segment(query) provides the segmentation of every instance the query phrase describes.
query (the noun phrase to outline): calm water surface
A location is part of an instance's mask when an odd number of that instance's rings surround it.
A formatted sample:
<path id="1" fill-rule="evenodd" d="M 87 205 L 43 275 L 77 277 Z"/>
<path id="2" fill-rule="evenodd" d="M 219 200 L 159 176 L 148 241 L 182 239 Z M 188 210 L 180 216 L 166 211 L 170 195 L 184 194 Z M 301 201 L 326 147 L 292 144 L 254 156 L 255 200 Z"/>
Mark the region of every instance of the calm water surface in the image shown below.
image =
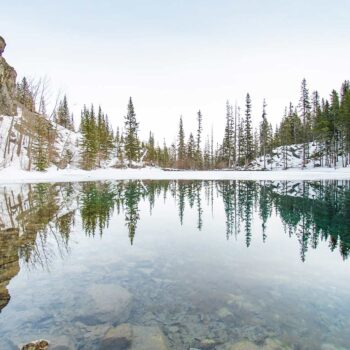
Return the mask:
<path id="1" fill-rule="evenodd" d="M 41 338 L 66 347 L 61 349 L 101 349 L 101 342 L 108 328 L 127 322 L 134 327 L 153 327 L 163 333 L 169 349 L 235 349 L 235 343 L 245 340 L 265 349 L 350 349 L 350 181 L 283 182 L 253 181 L 121 181 L 0 186 L 0 349 L 14 349 L 20 344 Z"/>

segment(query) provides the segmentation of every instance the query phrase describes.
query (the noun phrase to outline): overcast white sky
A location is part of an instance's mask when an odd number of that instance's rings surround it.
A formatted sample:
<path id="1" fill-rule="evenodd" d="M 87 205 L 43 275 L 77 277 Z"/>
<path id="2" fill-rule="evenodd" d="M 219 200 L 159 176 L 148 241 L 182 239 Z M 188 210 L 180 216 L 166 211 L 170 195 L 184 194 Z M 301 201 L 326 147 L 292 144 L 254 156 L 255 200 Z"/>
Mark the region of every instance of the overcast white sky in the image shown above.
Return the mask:
<path id="1" fill-rule="evenodd" d="M 152 129 L 160 142 L 163 136 L 172 141 L 176 135 L 179 116 L 183 114 L 186 134 L 195 130 L 196 111 L 201 108 L 204 118 L 205 133 L 209 132 L 212 124 L 217 135 L 221 137 L 224 125 L 226 100 L 237 101 L 243 107 L 246 93 L 250 92 L 253 103 L 253 118 L 256 124 L 260 121 L 263 97 L 267 98 L 269 119 L 274 124 L 278 122 L 290 100 L 297 104 L 301 79 L 305 76 L 311 90 L 318 89 L 322 96 L 327 97 L 333 88 L 339 89 L 343 80 L 350 79 L 350 0 L 321 1 L 309 0 L 149 0 L 50 1 L 42 0 L 21 1 L 11 0 L 0 5 L 0 33 L 8 43 L 4 56 L 16 69 L 19 76 L 50 77 L 53 90 L 64 91 L 77 118 L 83 104 L 100 104 L 114 125 L 122 125 L 129 96 L 133 98 L 143 138 Z"/>

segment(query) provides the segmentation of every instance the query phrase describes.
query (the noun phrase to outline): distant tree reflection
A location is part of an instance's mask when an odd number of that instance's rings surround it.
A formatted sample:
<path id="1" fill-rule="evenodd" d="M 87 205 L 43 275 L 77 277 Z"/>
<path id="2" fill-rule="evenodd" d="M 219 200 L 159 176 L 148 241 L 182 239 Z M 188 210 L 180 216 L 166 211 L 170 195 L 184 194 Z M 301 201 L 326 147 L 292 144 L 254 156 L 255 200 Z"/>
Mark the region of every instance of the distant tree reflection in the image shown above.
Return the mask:
<path id="1" fill-rule="evenodd" d="M 97 233 L 102 236 L 109 224 L 114 212 L 123 216 L 131 245 L 135 244 L 140 216 L 140 202 L 145 202 L 149 207 L 149 214 L 153 215 L 156 206 L 174 200 L 178 212 L 179 224 L 183 224 L 186 215 L 190 212 L 197 219 L 193 229 L 202 230 L 205 226 L 203 218 L 215 217 L 215 211 L 223 207 L 225 217 L 224 226 L 226 238 L 243 236 L 247 248 L 255 238 L 252 228 L 255 220 L 259 220 L 263 243 L 270 237 L 269 220 L 278 218 L 282 223 L 285 233 L 298 240 L 301 260 L 305 262 L 309 249 L 317 249 L 321 241 L 326 241 L 332 251 L 338 249 L 343 259 L 347 259 L 350 251 L 350 181 L 260 181 L 139 181 L 130 181 L 23 185 L 15 187 L 3 187 L 0 192 L 0 311 L 8 302 L 10 297 L 7 288 L 8 282 L 19 272 L 19 259 L 23 260 L 28 268 L 49 268 L 52 260 L 58 253 L 62 258 L 69 253 L 69 242 L 72 231 L 81 218 L 81 226 L 86 235 L 94 237 Z M 217 222 L 217 228 L 221 227 L 221 222 Z"/>

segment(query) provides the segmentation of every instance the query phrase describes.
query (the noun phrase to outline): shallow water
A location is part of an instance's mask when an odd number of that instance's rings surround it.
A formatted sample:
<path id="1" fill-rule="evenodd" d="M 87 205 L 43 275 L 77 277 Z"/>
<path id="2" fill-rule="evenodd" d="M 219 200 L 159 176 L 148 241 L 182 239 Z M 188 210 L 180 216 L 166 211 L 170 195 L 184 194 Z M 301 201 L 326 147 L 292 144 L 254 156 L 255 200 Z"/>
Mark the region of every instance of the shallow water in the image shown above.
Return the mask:
<path id="1" fill-rule="evenodd" d="M 0 186 L 0 349 L 11 349 L 20 344 L 41 338 L 74 349 L 100 349 L 102 339 L 109 328 L 125 322 L 135 326 L 155 326 L 164 334 L 169 349 L 232 349 L 234 344 L 245 339 L 262 347 L 273 341 L 285 349 L 350 349 L 350 266 L 348 257 L 350 252 L 350 181 L 287 182 L 283 181 L 121 181 L 107 182 Z"/>

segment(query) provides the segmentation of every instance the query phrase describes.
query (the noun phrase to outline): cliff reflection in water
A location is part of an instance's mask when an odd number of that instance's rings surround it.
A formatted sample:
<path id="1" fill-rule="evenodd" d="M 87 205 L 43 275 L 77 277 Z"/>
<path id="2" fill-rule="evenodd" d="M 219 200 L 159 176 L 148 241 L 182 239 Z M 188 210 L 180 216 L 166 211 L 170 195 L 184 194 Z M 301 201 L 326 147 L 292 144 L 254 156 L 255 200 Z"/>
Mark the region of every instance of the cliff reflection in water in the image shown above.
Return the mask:
<path id="1" fill-rule="evenodd" d="M 226 239 L 243 235 L 247 248 L 251 243 L 254 218 L 259 217 L 261 224 L 261 239 L 265 242 L 268 238 L 268 227 L 270 218 L 275 215 L 281 219 L 286 234 L 299 242 L 301 260 L 306 261 L 308 249 L 316 249 L 321 241 L 327 241 L 330 249 L 339 251 L 343 259 L 348 259 L 350 248 L 350 181 L 330 181 L 297 182 L 239 181 L 130 181 L 23 185 L 0 188 L 0 311 L 8 304 L 10 297 L 7 287 L 10 281 L 20 271 L 20 260 L 26 268 L 49 268 L 51 260 L 57 257 L 57 252 L 62 258 L 69 253 L 69 239 L 78 216 L 81 220 L 83 229 L 87 236 L 103 235 L 104 229 L 108 226 L 113 214 L 122 215 L 129 234 L 130 243 L 133 244 L 143 229 L 139 226 L 141 202 L 148 203 L 150 216 L 156 201 L 176 200 L 179 220 L 183 222 L 188 207 L 195 210 L 197 218 L 196 229 L 201 230 L 205 224 L 203 220 L 203 207 L 213 207 L 218 200 L 223 202 L 226 220 Z M 56 245 L 55 250 L 47 244 L 48 237 L 53 238 Z"/>

